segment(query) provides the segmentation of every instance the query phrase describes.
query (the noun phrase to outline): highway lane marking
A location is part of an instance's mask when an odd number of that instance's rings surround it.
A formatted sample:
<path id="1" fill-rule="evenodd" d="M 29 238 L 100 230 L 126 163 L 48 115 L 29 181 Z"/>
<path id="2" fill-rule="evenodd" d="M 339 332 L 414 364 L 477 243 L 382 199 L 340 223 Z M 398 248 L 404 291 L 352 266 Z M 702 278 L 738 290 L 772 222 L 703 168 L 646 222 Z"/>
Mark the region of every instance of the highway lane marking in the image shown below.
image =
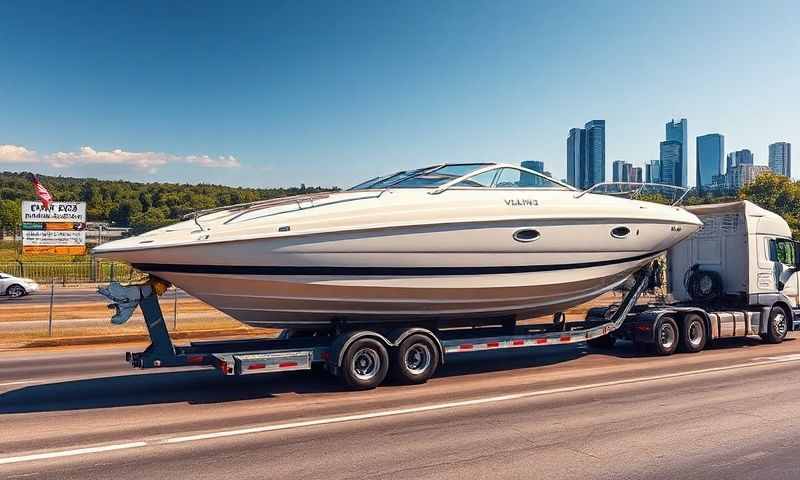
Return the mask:
<path id="1" fill-rule="evenodd" d="M 242 435 L 300 428 L 312 426 L 359 421 L 378 418 L 411 414 L 479 405 L 496 403 L 548 395 L 647 382 L 748 368 L 791 362 L 800 360 L 800 355 L 791 355 L 784 357 L 776 357 L 766 361 L 746 363 L 682 372 L 597 383 L 525 392 L 474 399 L 406 408 L 379 411 L 361 414 L 332 417 L 303 421 L 254 427 L 169 438 L 160 442 L 166 444 L 173 444 Z"/>
<path id="2" fill-rule="evenodd" d="M 0 458 L 0 465 L 32 461 L 37 460 L 65 457 L 112 451 L 126 449 L 148 446 L 147 442 L 132 442 L 130 443 L 118 444 L 102 446 L 49 452 L 21 456 Z"/>
<path id="3" fill-rule="evenodd" d="M 323 425 L 358 421 L 395 416 L 495 403 L 534 397 L 640 383 L 721 372 L 740 369 L 766 366 L 800 361 L 800 354 L 790 354 L 761 361 L 753 360 L 751 362 L 689 371 L 596 383 L 517 393 L 413 407 L 378 411 L 361 414 L 349 415 L 254 427 L 167 438 L 156 442 L 160 444 L 175 444 L 219 438 Z M 84 455 L 148 446 L 152 446 L 153 442 L 140 441 L 119 444 L 40 453 L 20 456 L 0 458 L 0 465 L 64 457 Z"/>

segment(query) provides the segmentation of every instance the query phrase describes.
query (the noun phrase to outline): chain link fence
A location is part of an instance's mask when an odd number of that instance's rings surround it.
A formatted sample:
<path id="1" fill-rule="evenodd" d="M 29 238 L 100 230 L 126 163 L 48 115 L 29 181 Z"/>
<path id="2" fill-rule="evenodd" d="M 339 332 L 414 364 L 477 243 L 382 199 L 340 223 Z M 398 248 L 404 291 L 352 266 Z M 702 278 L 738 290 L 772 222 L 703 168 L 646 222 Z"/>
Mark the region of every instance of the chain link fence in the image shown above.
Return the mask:
<path id="1" fill-rule="evenodd" d="M 61 285 L 79 283 L 108 283 L 112 281 L 133 281 L 143 278 L 144 275 L 125 263 L 108 261 L 91 260 L 87 261 L 61 263 L 49 262 L 0 262 L 0 272 L 22 278 L 29 278 L 41 283 L 50 283 L 54 282 Z"/>

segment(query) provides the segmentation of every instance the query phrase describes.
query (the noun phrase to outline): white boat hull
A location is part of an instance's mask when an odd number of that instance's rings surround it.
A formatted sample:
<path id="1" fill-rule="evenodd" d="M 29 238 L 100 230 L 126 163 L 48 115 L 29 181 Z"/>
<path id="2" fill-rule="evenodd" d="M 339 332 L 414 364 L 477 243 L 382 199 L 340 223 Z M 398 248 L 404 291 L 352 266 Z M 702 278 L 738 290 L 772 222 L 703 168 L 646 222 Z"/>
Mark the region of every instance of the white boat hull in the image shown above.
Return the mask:
<path id="1" fill-rule="evenodd" d="M 587 195 L 577 198 L 572 191 L 449 191 L 441 196 L 410 190 L 371 194 L 360 192 L 332 195 L 322 204 L 306 208 L 301 201 L 267 208 L 215 213 L 195 223 L 190 221 L 96 248 L 97 255 L 126 261 L 141 270 L 167 280 L 245 324 L 261 327 L 320 329 L 338 322 L 404 322 L 435 321 L 440 325 L 476 324 L 554 313 L 585 302 L 620 284 L 632 273 L 698 229 L 700 221 L 683 210 L 654 204 Z M 519 231 L 536 232 L 528 238 L 519 237 Z"/>
<path id="2" fill-rule="evenodd" d="M 631 274 L 653 259 L 656 255 L 632 261 L 579 269 L 571 269 L 569 275 L 572 280 L 564 281 L 564 271 L 529 272 L 488 275 L 405 276 L 400 278 L 375 276 L 300 276 L 189 273 L 152 271 L 156 275 L 181 286 L 184 290 L 247 325 L 258 327 L 289 328 L 323 328 L 338 320 L 358 323 L 418 321 L 424 319 L 435 320 L 441 326 L 467 325 L 493 319 L 515 317 L 521 318 L 560 311 L 585 302 L 619 285 Z"/>

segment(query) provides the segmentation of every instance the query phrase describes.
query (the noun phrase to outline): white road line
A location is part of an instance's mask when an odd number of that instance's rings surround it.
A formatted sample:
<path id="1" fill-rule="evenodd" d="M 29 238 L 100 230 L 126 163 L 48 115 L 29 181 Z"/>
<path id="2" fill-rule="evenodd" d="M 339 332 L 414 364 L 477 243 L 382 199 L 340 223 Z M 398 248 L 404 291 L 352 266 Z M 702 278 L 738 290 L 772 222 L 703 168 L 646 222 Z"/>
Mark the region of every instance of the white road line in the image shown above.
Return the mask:
<path id="1" fill-rule="evenodd" d="M 668 379 L 719 372 L 791 362 L 800 360 L 798 356 L 789 356 L 785 358 L 777 357 L 773 360 L 747 363 L 653 376 L 639 377 L 629 379 L 527 392 L 436 404 L 416 407 L 378 411 L 361 414 L 316 419 L 304 421 L 270 425 L 169 438 L 160 442 L 168 444 L 180 443 L 234 436 L 283 430 L 322 425 L 357 421 L 440 410 L 503 402 L 513 400 L 563 393 Z"/>
<path id="2" fill-rule="evenodd" d="M 0 464 L 8 464 L 63 457 L 73 456 L 127 449 L 146 446 L 147 442 L 133 442 L 131 443 L 119 444 L 70 450 L 58 451 L 35 454 L 13 457 L 0 458 Z"/>

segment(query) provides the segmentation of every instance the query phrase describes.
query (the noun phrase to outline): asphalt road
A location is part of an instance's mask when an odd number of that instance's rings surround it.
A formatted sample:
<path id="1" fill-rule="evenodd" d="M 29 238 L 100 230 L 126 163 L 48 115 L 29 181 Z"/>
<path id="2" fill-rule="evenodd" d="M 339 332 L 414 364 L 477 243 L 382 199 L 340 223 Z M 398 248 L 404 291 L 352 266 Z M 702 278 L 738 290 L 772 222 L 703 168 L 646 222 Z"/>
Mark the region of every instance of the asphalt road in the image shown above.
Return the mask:
<path id="1" fill-rule="evenodd" d="M 800 341 L 790 340 L 781 345 L 763 345 L 756 339 L 730 341 L 700 354 L 653 358 L 624 345 L 611 353 L 564 347 L 490 354 L 475 353 L 452 359 L 426 386 L 388 386 L 367 392 L 345 392 L 329 378 L 300 373 L 230 379 L 205 370 L 129 371 L 117 350 L 95 348 L 40 352 L 7 352 L 0 354 L 0 478 L 117 479 L 141 478 L 244 479 L 432 478 L 663 479 L 683 478 L 724 479 L 796 479 L 800 474 L 800 457 L 797 453 L 800 399 Z"/>

